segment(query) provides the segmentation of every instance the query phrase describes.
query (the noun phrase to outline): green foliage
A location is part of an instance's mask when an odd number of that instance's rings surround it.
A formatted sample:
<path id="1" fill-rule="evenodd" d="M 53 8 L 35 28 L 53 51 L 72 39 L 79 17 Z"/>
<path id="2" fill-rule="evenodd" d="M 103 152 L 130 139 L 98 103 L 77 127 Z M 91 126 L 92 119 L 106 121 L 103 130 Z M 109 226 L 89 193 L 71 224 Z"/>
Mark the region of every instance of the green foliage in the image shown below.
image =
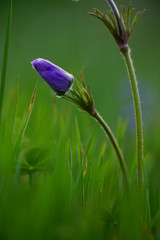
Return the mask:
<path id="1" fill-rule="evenodd" d="M 124 150 L 127 160 L 132 191 L 130 196 L 126 195 L 119 166 L 117 163 L 115 154 L 109 143 L 102 134 L 96 123 L 89 122 L 83 113 L 79 113 L 71 112 L 66 102 L 61 105 L 49 96 L 47 101 L 40 96 L 40 86 L 35 99 L 36 87 L 33 93 L 30 103 L 28 103 L 31 90 L 26 90 L 27 97 L 22 93 L 18 82 L 17 89 L 13 91 L 13 98 L 10 92 L 3 102 L 5 109 L 1 124 L 0 139 L 0 239 L 13 240 L 32 239 L 36 240 L 53 239 L 118 239 L 143 240 L 160 239 L 160 202 L 159 179 L 159 158 L 160 154 L 158 137 L 160 134 L 160 130 L 157 126 L 148 139 L 145 135 L 146 147 L 146 155 L 144 167 L 146 171 L 145 182 L 145 191 L 143 201 L 143 219 L 141 218 L 137 194 L 136 177 L 136 166 L 135 151 L 132 156 L 127 153 L 131 143 L 131 137 L 126 134 L 127 121 L 119 121 L 117 129 L 118 142 Z"/>

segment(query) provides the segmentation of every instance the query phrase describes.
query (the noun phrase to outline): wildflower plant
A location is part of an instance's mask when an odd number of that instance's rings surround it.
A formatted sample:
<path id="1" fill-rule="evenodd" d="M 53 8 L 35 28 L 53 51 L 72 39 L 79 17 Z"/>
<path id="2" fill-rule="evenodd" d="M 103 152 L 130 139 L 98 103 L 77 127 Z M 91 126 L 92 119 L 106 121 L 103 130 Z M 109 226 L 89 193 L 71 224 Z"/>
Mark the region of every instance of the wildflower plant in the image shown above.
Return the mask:
<path id="1" fill-rule="evenodd" d="M 131 55 L 131 51 L 128 42 L 130 36 L 136 24 L 142 13 L 143 12 L 137 12 L 131 23 L 131 6 L 128 6 L 128 8 L 122 7 L 118 8 L 113 0 L 108 0 L 108 4 L 109 4 L 111 8 L 111 12 L 102 12 L 95 7 L 94 12 L 90 12 L 89 14 L 101 20 L 113 36 L 118 46 L 126 64 L 127 69 L 130 81 L 132 92 L 135 111 L 136 128 L 137 142 L 137 153 L 138 185 L 140 190 L 143 183 L 143 172 L 142 168 L 143 156 L 143 134 L 142 119 L 140 99 L 135 71 L 132 60 Z M 76 90 L 72 89 L 73 80 L 73 76 L 63 70 L 57 66 L 44 59 L 37 59 L 32 62 L 33 67 L 38 71 L 41 76 L 51 87 L 57 96 L 64 96 L 65 99 L 69 100 L 76 105 L 82 110 L 87 112 L 100 123 L 107 135 L 110 139 L 116 152 L 119 159 L 125 182 L 128 182 L 126 168 L 124 161 L 123 156 L 116 140 L 113 134 L 108 126 L 96 110 L 94 106 L 94 103 L 90 88 L 85 82 L 83 72 L 82 70 L 80 74 L 79 80 L 75 80 L 76 82 Z M 67 91 L 71 94 L 66 95 Z"/>
<path id="2" fill-rule="evenodd" d="M 75 122 L 75 130 L 70 137 L 66 128 L 66 121 L 63 114 L 59 120 L 59 114 L 55 114 L 55 101 L 53 112 L 47 110 L 50 106 L 47 101 L 46 110 L 41 104 L 34 105 L 37 100 L 37 83 L 30 100 L 24 107 L 20 100 L 25 100 L 24 95 L 20 96 L 19 91 L 19 81 L 13 98 L 5 98 L 6 75 L 12 12 L 12 0 L 10 0 L 10 4 L 3 59 L 0 87 L 0 212 L 0 236 L 4 239 L 50 239 L 89 239 L 91 235 L 98 239 L 159 239 L 160 233 L 160 199 L 159 184 L 155 184 L 153 177 L 148 185 L 144 185 L 143 179 L 144 171 L 142 166 L 143 160 L 143 135 L 141 107 L 135 71 L 131 57 L 131 51 L 128 42 L 134 28 L 142 13 L 138 12 L 132 20 L 132 6 L 118 8 L 113 0 L 107 0 L 111 11 L 103 12 L 96 8 L 93 12 L 89 14 L 101 20 L 110 32 L 115 40 L 126 65 L 130 81 L 135 109 L 137 152 L 137 168 L 138 190 L 134 180 L 134 162 L 128 172 L 125 159 L 122 150 L 122 141 L 124 134 L 126 122 L 119 127 L 118 137 L 116 138 L 109 126 L 97 110 L 90 86 L 86 83 L 83 68 L 76 77 L 49 61 L 42 58 L 38 58 L 32 61 L 32 66 L 49 86 L 60 100 L 71 102 L 79 109 L 87 114 L 98 123 L 87 139 L 87 143 L 82 144 L 77 118 Z M 111 151 L 106 152 L 108 141 L 104 141 L 99 151 L 95 148 L 97 129 L 98 124 L 103 130 L 106 137 L 111 143 Z M 120 167 L 117 168 L 117 162 L 112 161 L 114 156 L 119 162 Z M 155 150 L 158 157 L 159 152 L 159 141 Z M 158 180 L 159 178 L 158 167 L 155 163 Z M 148 164 L 146 169 L 152 172 L 152 168 Z M 32 116 L 33 108 L 36 107 L 36 111 Z M 119 181 L 123 175 L 123 184 Z M 156 143 L 153 136 L 151 142 Z M 54 122 L 50 115 L 53 114 Z M 149 155 L 148 159 L 153 156 Z"/>
<path id="3" fill-rule="evenodd" d="M 125 185 L 127 190 L 129 190 L 129 183 L 126 166 L 125 164 L 123 155 L 116 139 L 110 128 L 100 115 L 95 108 L 93 97 L 89 86 L 85 82 L 83 70 L 82 69 L 79 75 L 79 79 L 75 79 L 75 88 L 72 88 L 73 80 L 74 79 L 72 75 L 68 73 L 56 65 L 47 60 L 41 58 L 39 59 L 35 59 L 32 63 L 32 65 L 35 69 L 53 90 L 56 96 L 61 97 L 62 97 L 67 100 L 68 100 L 74 104 L 80 109 L 83 111 L 88 112 L 90 116 L 94 118 L 100 124 L 107 136 L 110 140 L 114 148 L 120 163 L 120 165 L 122 172 Z"/>
<path id="4" fill-rule="evenodd" d="M 117 44 L 124 59 L 127 69 L 130 81 L 132 92 L 134 106 L 135 112 L 136 127 L 137 149 L 137 155 L 138 185 L 140 189 L 143 184 L 143 170 L 142 166 L 143 158 L 143 129 L 142 118 L 140 98 L 139 93 L 137 80 L 134 67 L 131 56 L 131 52 L 130 48 L 128 44 L 129 39 L 134 28 L 140 17 L 144 11 L 137 12 L 132 21 L 131 18 L 131 14 L 132 10 L 131 6 L 118 8 L 113 0 L 109 0 L 107 1 L 111 9 L 111 11 L 106 13 L 101 11 L 95 7 L 94 12 L 90 12 L 89 14 L 99 19 L 103 22 L 114 38 Z"/>

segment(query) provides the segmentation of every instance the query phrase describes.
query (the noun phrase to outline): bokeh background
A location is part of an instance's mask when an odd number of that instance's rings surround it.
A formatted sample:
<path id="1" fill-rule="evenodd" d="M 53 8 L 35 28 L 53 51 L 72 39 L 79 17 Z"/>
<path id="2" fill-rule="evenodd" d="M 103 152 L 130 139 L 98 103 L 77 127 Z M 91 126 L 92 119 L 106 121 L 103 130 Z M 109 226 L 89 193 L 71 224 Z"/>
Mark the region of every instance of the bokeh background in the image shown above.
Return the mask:
<path id="1" fill-rule="evenodd" d="M 12 109 L 12 105 L 7 105 L 8 99 L 12 100 L 12 96 L 16 90 L 18 80 L 20 85 L 20 95 L 23 96 L 21 103 L 23 107 L 29 101 L 34 87 L 37 80 L 39 80 L 38 92 L 34 110 L 26 134 L 32 139 L 33 143 L 40 141 L 36 137 L 36 132 L 33 131 L 36 127 L 37 108 L 44 109 L 44 115 L 48 113 L 48 122 L 44 122 L 42 126 L 42 137 L 41 141 L 45 141 L 44 137 L 48 127 L 54 120 L 50 113 L 54 101 L 56 109 L 66 120 L 66 127 L 70 133 L 73 129 L 73 119 L 77 116 L 79 123 L 82 136 L 82 140 L 85 144 L 87 137 L 95 123 L 84 113 L 79 112 L 75 107 L 61 99 L 53 99 L 53 94 L 49 88 L 40 78 L 31 67 L 31 61 L 36 58 L 40 57 L 48 59 L 66 70 L 76 76 L 83 66 L 86 80 L 90 85 L 94 98 L 96 106 L 99 111 L 106 120 L 116 134 L 119 119 L 127 119 L 126 152 L 131 155 L 135 149 L 135 127 L 133 109 L 130 87 L 126 70 L 118 49 L 112 37 L 102 23 L 87 14 L 95 7 L 104 10 L 108 8 L 106 1 L 86 0 L 75 1 L 71 0 L 27 0 L 13 0 L 13 16 L 11 38 L 10 44 L 5 96 L 5 104 Z M 160 0 L 145 0 L 137 1 L 133 0 L 132 3 L 136 10 L 146 10 L 133 32 L 130 40 L 130 44 L 139 84 L 142 106 L 144 126 L 145 146 L 144 150 L 146 154 L 157 155 L 152 158 L 158 161 L 159 156 L 160 128 L 159 124 L 160 120 L 160 63 L 159 59 L 160 53 L 160 31 L 159 27 L 160 19 Z M 2 61 L 9 2 L 6 0 L 0 0 L 0 66 L 2 66 Z M 98 144 L 101 144 L 104 139 L 103 133 L 99 133 Z M 117 0 L 116 3 L 120 6 L 129 2 Z"/>
<path id="2" fill-rule="evenodd" d="M 134 236 L 137 224 L 135 217 L 130 220 L 130 213 L 139 216 L 135 203 L 129 211 L 129 218 L 125 218 L 123 204 L 125 204 L 120 172 L 111 147 L 105 151 L 105 137 L 103 131 L 97 127 L 97 134 L 87 156 L 88 164 L 86 177 L 81 190 L 81 185 L 78 181 L 81 171 L 78 164 L 82 144 L 86 151 L 90 137 L 96 124 L 87 114 L 79 111 L 76 107 L 62 99 L 55 98 L 52 91 L 33 69 L 31 65 L 32 60 L 39 57 L 45 58 L 60 66 L 75 76 L 83 66 L 86 80 L 90 85 L 97 109 L 111 127 L 116 136 L 121 122 L 127 120 L 127 130 L 123 139 L 123 147 L 125 158 L 133 184 L 136 180 L 136 154 L 134 113 L 131 92 L 126 69 L 118 48 L 111 35 L 100 21 L 88 15 L 89 11 L 96 7 L 102 10 L 109 9 L 105 0 L 13 0 L 13 11 L 12 26 L 3 110 L 4 141 L 1 141 L 0 164 L 0 207 L 1 211 L 0 220 L 0 239 L 92 239 L 108 239 L 110 226 L 108 219 L 103 229 L 99 216 L 101 209 L 111 212 L 109 216 L 111 224 L 118 222 L 124 230 L 126 239 L 140 239 Z M 145 180 L 148 184 L 147 207 L 150 203 L 149 212 L 153 220 L 152 231 L 158 240 L 160 235 L 160 223 L 156 226 L 160 211 L 160 177 L 159 173 L 160 165 L 160 48 L 160 0 L 132 0 L 132 4 L 136 10 L 146 10 L 136 27 L 130 39 L 130 46 L 139 84 L 144 124 Z M 33 111 L 19 151 L 19 155 L 16 161 L 16 171 L 12 174 L 12 164 L 15 171 L 15 162 L 10 160 L 10 143 L 17 143 L 18 135 L 34 88 L 38 80 L 38 86 Z M 23 174 L 23 160 L 29 162 L 28 168 L 29 174 L 33 169 L 35 159 L 43 158 L 43 150 L 52 160 L 42 174 L 35 175 L 35 185 L 28 187 L 30 182 Z M 9 4 L 9 0 L 0 0 L 0 76 L 1 72 Z M 85 188 L 87 204 L 84 209 L 79 202 Z M 75 129 L 75 117 L 78 121 L 81 138 L 78 143 L 77 139 L 77 126 Z M 128 0 L 115 0 L 118 5 L 128 4 Z M 73 169 L 68 171 L 68 164 L 72 159 L 73 152 Z M 18 106 L 15 114 L 16 102 L 18 96 Z M 17 92 L 18 84 L 19 83 L 19 96 Z M 68 204 L 72 202 L 72 209 Z M 111 232 L 115 233 L 111 225 Z M 34 147 L 38 150 L 33 153 Z M 41 151 L 37 158 L 37 152 Z M 147 229 L 144 223 L 143 228 Z M 17 184 L 18 180 L 22 184 Z M 143 239 L 153 239 L 144 237 Z"/>

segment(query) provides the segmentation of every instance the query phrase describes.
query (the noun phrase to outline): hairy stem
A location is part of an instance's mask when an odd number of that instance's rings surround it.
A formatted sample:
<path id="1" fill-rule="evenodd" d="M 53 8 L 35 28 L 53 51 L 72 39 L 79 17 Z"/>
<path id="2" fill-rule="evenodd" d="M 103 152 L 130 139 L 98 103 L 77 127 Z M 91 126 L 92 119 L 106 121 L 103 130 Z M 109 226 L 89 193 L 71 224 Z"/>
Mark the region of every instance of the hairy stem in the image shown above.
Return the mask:
<path id="1" fill-rule="evenodd" d="M 107 136 L 110 140 L 113 146 L 117 156 L 119 160 L 120 166 L 122 171 L 124 182 L 126 186 L 127 190 L 129 190 L 129 183 L 128 176 L 125 163 L 124 160 L 124 158 L 119 146 L 115 137 L 111 130 L 107 124 L 96 110 L 95 109 L 95 114 L 91 116 L 95 119 L 96 119 L 103 129 Z"/>
<path id="2" fill-rule="evenodd" d="M 126 51 L 122 52 L 127 68 L 129 77 L 130 79 L 130 83 L 131 85 L 133 98 L 135 111 L 136 129 L 136 134 L 137 134 L 136 138 L 137 144 L 137 159 L 138 181 L 138 185 L 140 189 L 141 189 L 143 182 L 143 173 L 142 169 L 143 153 L 143 134 L 142 119 L 141 108 L 140 99 L 137 82 L 135 71 L 132 60 L 131 56 L 131 52 L 129 46 Z"/>

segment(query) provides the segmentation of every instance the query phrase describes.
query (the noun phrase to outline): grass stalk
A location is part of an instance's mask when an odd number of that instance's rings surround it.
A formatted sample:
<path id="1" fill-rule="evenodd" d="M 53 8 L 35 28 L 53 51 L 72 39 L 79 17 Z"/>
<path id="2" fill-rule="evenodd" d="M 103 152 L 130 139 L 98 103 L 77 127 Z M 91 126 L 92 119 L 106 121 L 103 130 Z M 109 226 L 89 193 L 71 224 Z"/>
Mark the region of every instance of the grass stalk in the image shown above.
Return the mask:
<path id="1" fill-rule="evenodd" d="M 12 0 L 10 0 L 10 4 L 9 11 L 7 27 L 5 43 L 3 59 L 2 72 L 0 86 L 0 127 L 1 129 L 1 124 L 2 112 L 3 102 L 5 87 L 6 74 L 8 58 L 9 45 L 10 39 L 11 26 L 12 18 Z"/>

